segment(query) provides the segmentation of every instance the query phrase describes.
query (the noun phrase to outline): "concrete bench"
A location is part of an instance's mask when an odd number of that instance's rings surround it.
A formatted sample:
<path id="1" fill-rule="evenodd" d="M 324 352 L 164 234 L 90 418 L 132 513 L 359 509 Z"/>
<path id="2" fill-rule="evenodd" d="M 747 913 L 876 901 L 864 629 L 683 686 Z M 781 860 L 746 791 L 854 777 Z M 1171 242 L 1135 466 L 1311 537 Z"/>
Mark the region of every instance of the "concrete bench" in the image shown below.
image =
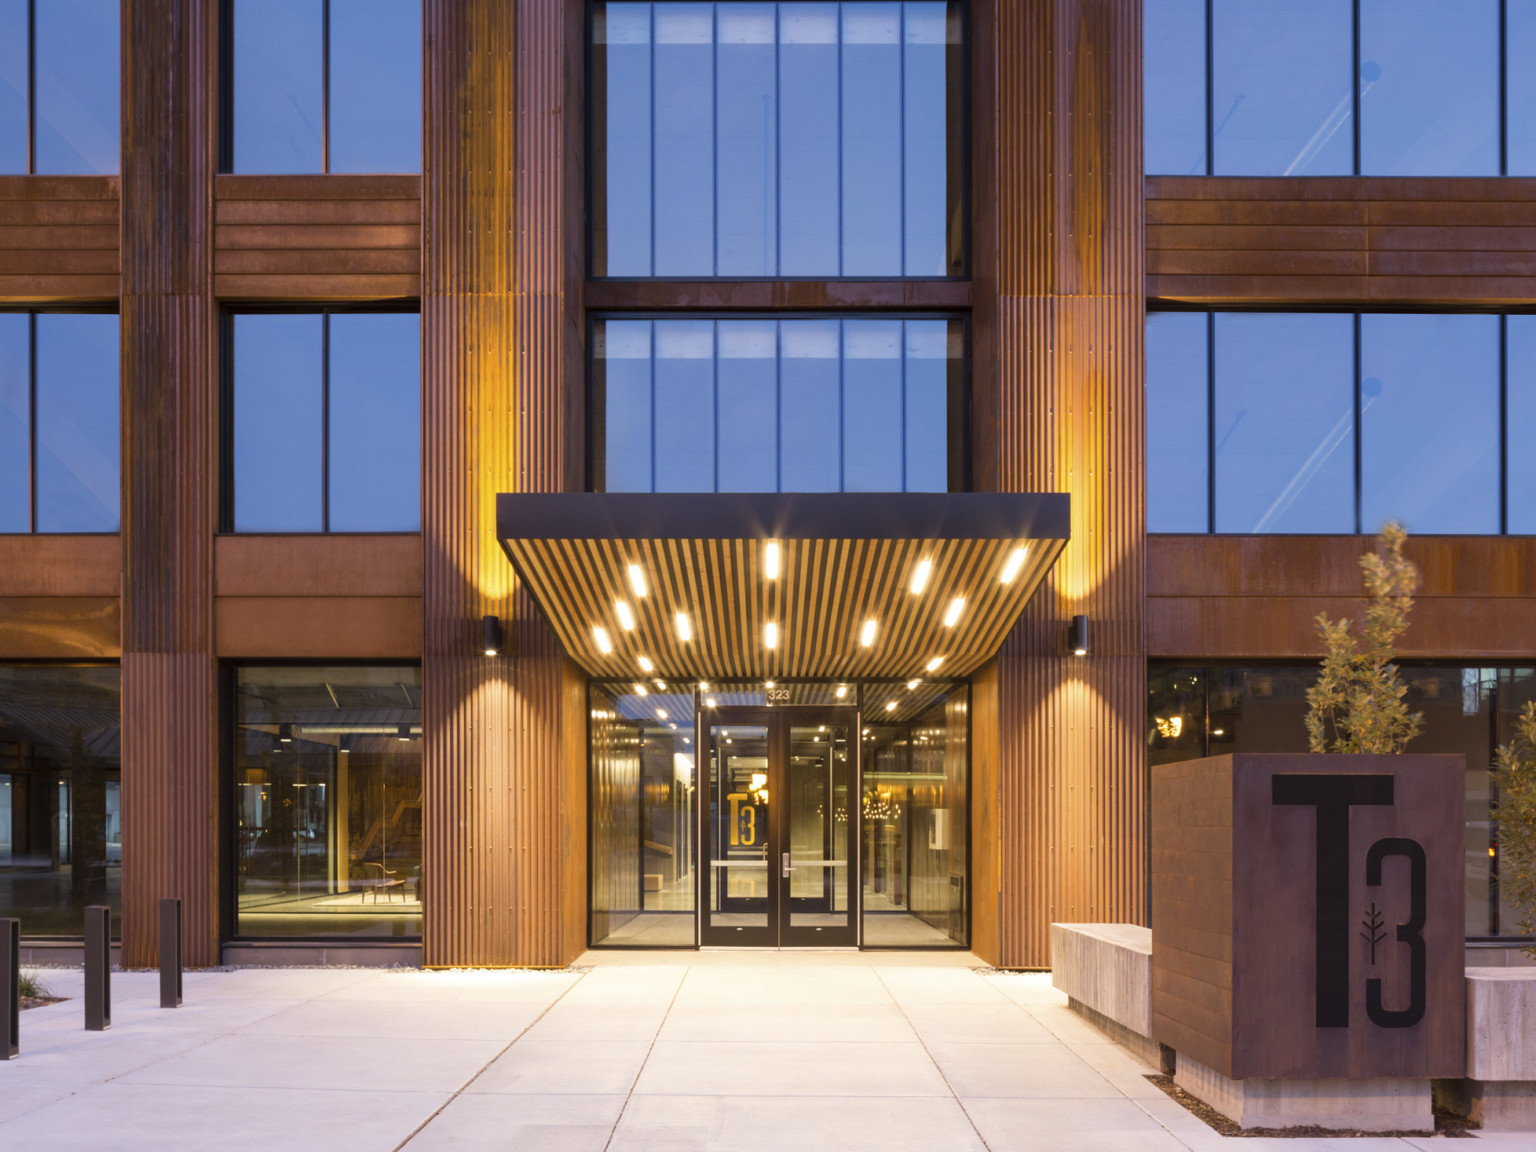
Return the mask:
<path id="1" fill-rule="evenodd" d="M 1052 984 L 1068 996 L 1070 1007 L 1151 1066 L 1164 1066 L 1160 1045 L 1152 1038 L 1151 990 L 1152 974 L 1152 938 L 1150 928 L 1125 924 L 1051 924 Z"/>
<path id="2" fill-rule="evenodd" d="M 1465 1080 L 1437 1082 L 1443 1103 L 1481 1123 L 1484 1129 L 1536 1130 L 1536 967 L 1467 968 L 1467 1071 Z"/>

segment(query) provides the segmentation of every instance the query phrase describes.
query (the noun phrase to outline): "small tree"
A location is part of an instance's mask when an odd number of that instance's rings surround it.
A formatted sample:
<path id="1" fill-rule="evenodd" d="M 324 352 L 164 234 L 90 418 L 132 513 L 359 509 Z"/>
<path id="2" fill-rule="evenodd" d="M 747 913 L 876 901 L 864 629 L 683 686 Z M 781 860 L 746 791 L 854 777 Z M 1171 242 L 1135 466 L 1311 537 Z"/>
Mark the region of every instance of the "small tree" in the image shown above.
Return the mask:
<path id="1" fill-rule="evenodd" d="M 1306 694 L 1310 708 L 1305 721 L 1312 753 L 1400 753 L 1422 727 L 1423 717 L 1409 710 L 1403 699 L 1407 693 L 1394 660 L 1396 642 L 1408 626 L 1408 614 L 1418 582 L 1418 568 L 1402 554 L 1407 534 L 1397 523 L 1388 523 L 1381 531 L 1378 550 L 1360 558 L 1367 596 L 1362 643 L 1357 641 L 1351 619 L 1332 621 L 1320 613 L 1316 622 L 1326 650 L 1319 679 Z"/>
<path id="2" fill-rule="evenodd" d="M 1536 934 L 1536 703 L 1526 703 L 1519 716 L 1513 741 L 1498 749 L 1495 773 L 1498 797 L 1494 812 L 1498 822 L 1499 868 L 1499 887 L 1502 894 L 1508 897 L 1519 915 L 1518 930 L 1523 934 Z M 1536 944 L 1522 949 L 1527 955 L 1536 960 Z"/>

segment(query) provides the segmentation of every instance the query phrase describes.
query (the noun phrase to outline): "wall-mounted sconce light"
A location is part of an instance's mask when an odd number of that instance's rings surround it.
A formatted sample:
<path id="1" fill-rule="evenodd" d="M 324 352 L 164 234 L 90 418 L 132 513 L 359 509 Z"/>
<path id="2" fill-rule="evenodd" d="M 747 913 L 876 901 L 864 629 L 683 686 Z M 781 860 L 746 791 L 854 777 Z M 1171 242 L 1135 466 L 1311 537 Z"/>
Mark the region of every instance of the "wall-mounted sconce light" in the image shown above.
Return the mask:
<path id="1" fill-rule="evenodd" d="M 501 621 L 497 615 L 484 615 L 482 619 L 482 646 L 486 657 L 496 657 L 500 652 L 503 645 L 503 633 Z"/>
<path id="2" fill-rule="evenodd" d="M 1068 631 L 1068 645 L 1073 654 L 1077 656 L 1086 656 L 1089 650 L 1089 638 L 1088 617 L 1084 615 L 1076 615 L 1071 618 Z"/>

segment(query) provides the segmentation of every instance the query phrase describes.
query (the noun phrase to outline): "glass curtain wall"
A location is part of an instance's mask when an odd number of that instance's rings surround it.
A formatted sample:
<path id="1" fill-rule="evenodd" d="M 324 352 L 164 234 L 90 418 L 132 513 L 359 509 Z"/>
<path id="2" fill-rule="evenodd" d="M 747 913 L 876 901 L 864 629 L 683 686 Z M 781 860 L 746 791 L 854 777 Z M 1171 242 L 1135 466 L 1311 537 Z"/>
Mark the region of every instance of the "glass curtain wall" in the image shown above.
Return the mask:
<path id="1" fill-rule="evenodd" d="M 118 173 L 120 152 L 120 5 L 119 0 L 0 0 L 0 174 L 86 175 Z"/>
<path id="2" fill-rule="evenodd" d="M 592 385 L 593 487 L 596 491 L 685 492 L 948 491 L 964 488 L 964 321 L 956 319 L 621 319 L 594 320 Z"/>
<path id="3" fill-rule="evenodd" d="M 120 675 L 118 667 L 85 667 L 0 665 L 0 917 L 19 917 L 24 937 L 82 937 L 84 908 L 102 904 L 110 907 L 114 934 L 120 934 L 122 845 L 120 740 Z"/>
<path id="4" fill-rule="evenodd" d="M 0 532 L 88 533 L 117 531 L 120 523 L 119 364 L 119 317 L 114 313 L 0 313 Z"/>
<path id="5" fill-rule="evenodd" d="M 228 373 L 226 413 L 231 457 L 227 467 L 227 523 L 235 532 L 415 532 L 420 528 L 421 425 L 420 420 L 420 323 L 416 312 L 316 312 L 232 314 L 226 333 Z"/>
<path id="6" fill-rule="evenodd" d="M 421 675 L 417 667 L 259 667 L 235 669 L 231 769 L 232 855 L 237 937 L 420 937 L 422 909 Z"/>
<path id="7" fill-rule="evenodd" d="M 227 54 L 233 77 L 226 82 L 225 170 L 240 173 L 408 173 L 421 171 L 422 10 L 420 0 L 225 0 Z"/>
<path id="8" fill-rule="evenodd" d="M 1536 317 L 1456 314 L 1153 312 L 1147 318 L 1148 520 L 1152 532 L 1341 533 L 1374 532 L 1394 518 L 1414 533 L 1479 534 L 1531 531 L 1536 515 L 1521 496 L 1536 495 L 1536 470 L 1518 450 L 1520 419 L 1536 415 Z"/>
<path id="9" fill-rule="evenodd" d="M 1530 63 L 1536 44 L 1536 0 L 1190 0 L 1147 0 L 1145 24 L 1146 169 L 1149 174 L 1454 176 L 1529 175 L 1536 171 L 1536 85 Z"/>
<path id="10" fill-rule="evenodd" d="M 618 277 L 946 277 L 965 272 L 961 4 L 940 0 L 755 3 L 598 2 L 593 9 L 591 76 L 593 275 Z"/>
<path id="11" fill-rule="evenodd" d="M 1469 938 L 1508 937 L 1516 931 L 1514 911 L 1498 894 L 1498 827 L 1492 813 L 1491 765 L 1496 747 L 1513 739 L 1515 719 L 1524 703 L 1536 698 L 1536 667 L 1404 664 L 1400 673 L 1408 688 L 1406 703 L 1426 718 L 1423 732 L 1409 744 L 1408 752 L 1462 754 L 1466 761 L 1466 933 Z M 1316 664 L 1248 667 L 1198 667 L 1154 663 L 1149 670 L 1148 746 L 1150 763 L 1157 764 L 1236 752 L 1307 752 L 1305 725 L 1306 692 L 1318 676 Z"/>

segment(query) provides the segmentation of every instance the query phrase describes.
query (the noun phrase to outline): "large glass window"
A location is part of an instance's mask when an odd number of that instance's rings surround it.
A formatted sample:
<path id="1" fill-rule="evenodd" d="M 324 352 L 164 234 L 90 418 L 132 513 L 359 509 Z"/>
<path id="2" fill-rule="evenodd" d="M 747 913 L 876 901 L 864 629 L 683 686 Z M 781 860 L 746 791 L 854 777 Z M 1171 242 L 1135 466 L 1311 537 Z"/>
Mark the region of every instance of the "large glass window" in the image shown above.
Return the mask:
<path id="1" fill-rule="evenodd" d="M 636 320 L 613 318 L 593 322 L 592 484 L 597 491 L 689 491 L 942 491 L 963 489 L 963 321 L 947 319 L 738 319 Z"/>
<path id="2" fill-rule="evenodd" d="M 231 771 L 236 936 L 247 937 L 407 937 L 421 935 L 422 894 L 421 676 L 416 667 L 262 667 L 235 669 Z"/>
<path id="3" fill-rule="evenodd" d="M 230 377 L 227 416 L 231 457 L 229 464 L 229 527 L 238 532 L 409 532 L 420 528 L 420 338 L 417 312 L 328 312 L 235 313 L 228 328 Z"/>
<path id="4" fill-rule="evenodd" d="M 0 0 L 0 174 L 110 174 L 119 171 L 119 0 Z"/>
<path id="5" fill-rule="evenodd" d="M 594 275 L 621 277 L 944 277 L 965 273 L 961 11 L 953 0 L 809 2 L 625 2 L 598 3 L 594 8 L 592 78 L 592 258 Z"/>
<path id="6" fill-rule="evenodd" d="M 232 75 L 228 92 L 226 166 L 237 173 L 388 173 L 421 171 L 421 95 L 422 17 L 420 0 L 227 0 L 227 24 Z"/>
<path id="7" fill-rule="evenodd" d="M 1145 35 L 1146 164 L 1148 173 L 1289 176 L 1352 174 L 1418 176 L 1520 175 L 1536 172 L 1536 88 L 1526 65 L 1536 37 L 1532 0 L 1290 0 L 1148 0 Z"/>
<path id="8" fill-rule="evenodd" d="M 1522 418 L 1536 417 L 1536 328 L 1528 317 L 1455 314 L 1182 312 L 1149 314 L 1147 334 L 1148 522 L 1154 532 L 1293 533 L 1373 533 L 1391 519 L 1418 533 L 1487 534 L 1531 531 L 1522 493 L 1536 485 L 1536 474 L 1515 451 L 1506 451 L 1507 482 L 1501 482 L 1501 444 L 1514 449 Z"/>
<path id="9" fill-rule="evenodd" d="M 120 523 L 119 365 L 119 317 L 112 313 L 0 313 L 0 532 L 88 533 L 117 531 Z"/>
<path id="10" fill-rule="evenodd" d="M 114 934 L 121 931 L 121 881 L 122 851 L 120 743 L 120 675 L 117 667 L 0 666 L 0 917 L 19 917 L 24 937 L 81 937 L 85 907 L 104 904 L 111 908 Z"/>
<path id="11" fill-rule="evenodd" d="M 1461 754 L 1466 762 L 1466 935 L 1473 938 L 1506 936 L 1516 931 L 1516 916 L 1497 888 L 1499 861 L 1497 826 L 1491 810 L 1491 765 L 1495 747 L 1512 739 L 1514 721 L 1524 703 L 1536 697 L 1536 668 L 1402 664 L 1408 706 L 1425 718 L 1424 730 L 1409 745 L 1408 752 Z M 1317 664 L 1237 667 L 1195 667 L 1154 663 L 1149 670 L 1150 704 L 1146 727 L 1150 762 L 1154 765 L 1234 752 L 1291 753 L 1307 751 L 1306 692 L 1316 680 Z"/>

